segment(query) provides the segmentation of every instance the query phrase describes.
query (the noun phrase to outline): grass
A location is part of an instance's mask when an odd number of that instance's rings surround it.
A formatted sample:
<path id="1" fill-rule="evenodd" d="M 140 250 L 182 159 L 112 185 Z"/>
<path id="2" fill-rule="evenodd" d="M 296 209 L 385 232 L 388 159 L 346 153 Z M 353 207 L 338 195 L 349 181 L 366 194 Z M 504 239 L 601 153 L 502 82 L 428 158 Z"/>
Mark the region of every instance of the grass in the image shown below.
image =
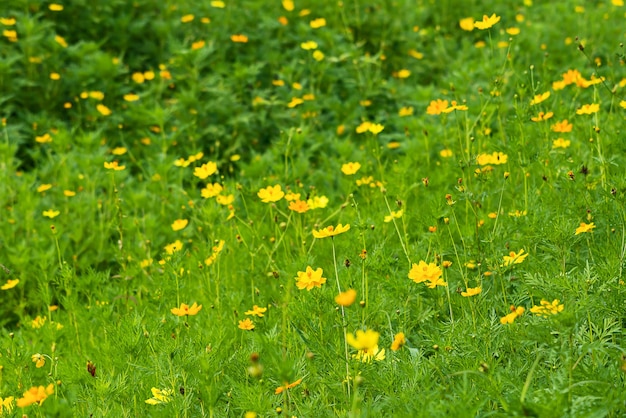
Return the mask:
<path id="1" fill-rule="evenodd" d="M 0 8 L 2 31 L 0 54 L 0 203 L 0 416 L 164 416 L 169 417 L 364 416 L 571 416 L 618 417 L 626 414 L 626 286 L 622 275 L 626 259 L 625 158 L 626 75 L 623 22 L 626 11 L 621 0 L 579 4 L 572 2 L 429 2 L 275 2 L 111 1 L 47 3 L 36 0 L 16 0 Z M 468 30 L 473 21 L 494 13 L 501 18 L 489 28 Z"/>

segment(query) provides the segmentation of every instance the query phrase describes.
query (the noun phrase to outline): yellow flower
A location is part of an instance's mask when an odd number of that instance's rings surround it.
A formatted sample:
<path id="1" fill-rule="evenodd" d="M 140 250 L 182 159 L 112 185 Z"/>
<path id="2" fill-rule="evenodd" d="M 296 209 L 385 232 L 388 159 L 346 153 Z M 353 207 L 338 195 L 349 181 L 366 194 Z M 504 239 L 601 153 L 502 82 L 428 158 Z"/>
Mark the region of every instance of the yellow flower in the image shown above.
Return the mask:
<path id="1" fill-rule="evenodd" d="M 356 129 L 356 133 L 358 133 L 360 134 L 368 131 L 372 124 L 372 123 L 368 121 L 363 121 Z"/>
<path id="2" fill-rule="evenodd" d="M 316 196 L 314 197 L 309 199 L 308 198 L 307 203 L 311 210 L 312 209 L 325 208 L 330 200 L 325 196 Z"/>
<path id="3" fill-rule="evenodd" d="M 52 72 L 51 74 L 50 72 L 49 78 L 52 80 L 59 80 L 61 78 L 60 74 L 56 73 L 57 72 Z"/>
<path id="4" fill-rule="evenodd" d="M 36 403 L 40 406 L 48 396 L 54 393 L 54 384 L 50 384 L 46 387 L 41 386 L 35 387 L 31 387 L 28 391 L 24 392 L 23 397 L 18 399 L 16 402 L 17 407 L 23 408 L 32 404 Z"/>
<path id="5" fill-rule="evenodd" d="M 275 395 L 277 395 L 281 393 L 285 390 L 291 389 L 292 388 L 298 385 L 302 382 L 302 378 L 297 380 L 292 383 L 284 382 L 286 383 L 282 386 L 278 387 L 275 391 Z"/>
<path id="6" fill-rule="evenodd" d="M 399 110 L 398 115 L 401 117 L 410 116 L 412 115 L 414 110 L 413 107 L 403 107 Z"/>
<path id="7" fill-rule="evenodd" d="M 159 389 L 154 387 L 150 389 L 153 397 L 144 401 L 146 403 L 151 405 L 155 405 L 169 403 L 172 399 L 173 393 L 172 389 Z"/>
<path id="8" fill-rule="evenodd" d="M 344 292 L 339 293 L 335 298 L 335 302 L 339 305 L 345 307 L 347 307 L 351 305 L 355 302 L 357 293 L 354 289 L 349 289 Z"/>
<path id="9" fill-rule="evenodd" d="M 530 103 L 531 106 L 538 104 L 546 100 L 550 97 L 550 91 L 547 91 L 547 92 L 540 94 L 534 96 Z"/>
<path id="10" fill-rule="evenodd" d="M 43 216 L 47 217 L 51 219 L 54 218 L 60 214 L 60 211 L 51 209 L 49 210 L 43 211 Z"/>
<path id="11" fill-rule="evenodd" d="M 396 78 L 404 79 L 409 77 L 411 74 L 411 72 L 407 69 L 402 69 L 398 71 L 393 73 L 392 76 Z"/>
<path id="12" fill-rule="evenodd" d="M 555 140 L 554 139 L 552 148 L 554 149 L 559 148 L 567 148 L 570 146 L 571 142 L 570 140 L 566 140 L 562 138 L 559 138 Z"/>
<path id="13" fill-rule="evenodd" d="M 181 23 L 188 23 L 194 20 L 195 16 L 192 14 L 188 14 L 183 16 L 182 15 L 181 20 L 180 18 Z"/>
<path id="14" fill-rule="evenodd" d="M 317 61 L 321 61 L 323 60 L 325 56 L 324 53 L 319 50 L 315 50 L 312 55 L 315 60 Z"/>
<path id="15" fill-rule="evenodd" d="M 118 163 L 118 161 L 115 161 L 111 162 L 104 162 L 104 166 L 107 170 L 108 169 L 116 171 L 121 171 L 125 169 L 125 166 L 120 166 Z"/>
<path id="16" fill-rule="evenodd" d="M 225 4 L 224 1 L 219 0 L 215 0 L 210 2 L 211 6 L 215 8 L 225 8 Z"/>
<path id="17" fill-rule="evenodd" d="M 183 243 L 179 240 L 174 241 L 176 242 L 166 245 L 164 248 L 167 254 L 170 255 L 175 254 L 173 253 L 180 251 L 183 247 Z"/>
<path id="18" fill-rule="evenodd" d="M 64 9 L 63 5 L 58 4 L 54 3 L 51 3 L 49 6 L 49 10 L 54 11 L 61 11 Z"/>
<path id="19" fill-rule="evenodd" d="M 520 316 L 524 313 L 525 309 L 525 308 L 521 307 L 517 307 L 511 306 L 511 310 L 512 312 L 506 315 L 500 319 L 501 324 L 505 325 L 506 324 L 512 324 L 516 318 Z"/>
<path id="20" fill-rule="evenodd" d="M 349 345 L 359 351 L 351 357 L 363 361 L 364 362 L 369 362 L 373 359 L 379 361 L 385 359 L 384 350 L 385 349 L 379 350 L 378 346 L 378 342 L 380 334 L 372 330 L 363 331 L 358 329 L 356 332 L 356 338 L 352 333 L 346 334 L 346 340 Z"/>
<path id="21" fill-rule="evenodd" d="M 36 353 L 37 354 L 33 354 L 31 357 L 32 362 L 36 363 L 36 368 L 40 368 L 44 366 L 46 361 L 44 356 L 42 354 Z"/>
<path id="22" fill-rule="evenodd" d="M 564 133 L 571 132 L 573 127 L 574 126 L 570 123 L 569 123 L 567 119 L 560 121 L 551 126 L 551 130 L 554 132 L 560 133 Z"/>
<path id="23" fill-rule="evenodd" d="M 400 211 L 391 211 L 390 215 L 385 216 L 384 218 L 384 222 L 387 223 L 391 222 L 394 219 L 401 218 L 403 214 L 403 210 L 398 210 Z"/>
<path id="24" fill-rule="evenodd" d="M 179 219 L 175 220 L 171 226 L 171 227 L 174 231 L 178 231 L 184 229 L 188 224 L 188 220 L 186 219 Z"/>
<path id="25" fill-rule="evenodd" d="M 37 192 L 41 192 L 40 193 L 48 190 L 52 188 L 52 185 L 50 184 L 42 184 L 37 188 Z"/>
<path id="26" fill-rule="evenodd" d="M 595 227 L 595 224 L 592 222 L 588 224 L 581 222 L 579 227 L 575 229 L 575 235 L 579 235 L 579 234 L 588 232 L 592 231 Z"/>
<path id="27" fill-rule="evenodd" d="M 21 281 L 18 279 L 9 279 L 5 284 L 0 287 L 1 290 L 7 290 L 15 287 Z"/>
<path id="28" fill-rule="evenodd" d="M 299 105 L 305 102 L 303 101 L 305 100 L 296 97 L 292 97 L 291 101 L 286 105 L 290 108 L 294 108 Z"/>
<path id="29" fill-rule="evenodd" d="M 622 108 L 626 109 L 626 100 L 622 100 L 622 102 L 621 100 L 619 104 Z"/>
<path id="30" fill-rule="evenodd" d="M 559 299 L 556 299 L 551 302 L 542 299 L 539 306 L 534 306 L 529 310 L 533 313 L 540 316 L 547 317 L 550 315 L 555 315 L 563 311 L 564 305 L 560 303 Z"/>
<path id="31" fill-rule="evenodd" d="M 463 30 L 468 31 L 472 31 L 474 28 L 474 18 L 472 17 L 466 17 L 468 18 L 464 18 L 459 21 L 459 25 Z"/>
<path id="32" fill-rule="evenodd" d="M 321 285 L 325 283 L 327 279 L 322 277 L 323 271 L 320 267 L 314 270 L 308 265 L 305 272 L 298 271 L 296 279 L 298 289 L 303 290 L 305 289 L 309 291 L 315 287 L 321 288 Z"/>
<path id="33" fill-rule="evenodd" d="M 361 168 L 361 164 L 357 162 L 348 162 L 350 163 L 343 164 L 341 168 L 341 171 L 346 175 L 353 175 Z"/>
<path id="34" fill-rule="evenodd" d="M 225 195 L 221 195 L 221 194 L 216 197 L 216 202 L 221 205 L 226 206 L 231 205 L 234 200 L 234 196 L 233 194 Z"/>
<path id="35" fill-rule="evenodd" d="M 440 267 L 439 267 L 434 263 L 427 263 L 422 260 L 418 263 L 420 264 L 413 263 L 410 271 L 408 277 L 416 283 L 429 282 L 428 286 L 434 287 L 438 285 L 446 285 L 446 283 L 442 281 L 442 277 L 443 273 Z"/>
<path id="36" fill-rule="evenodd" d="M 254 330 L 255 326 L 252 321 L 248 318 L 243 319 L 245 320 L 240 320 L 238 324 L 238 327 L 239 329 L 251 331 Z"/>
<path id="37" fill-rule="evenodd" d="M 282 0 L 282 4 L 283 8 L 287 11 L 293 11 L 294 9 L 294 4 L 293 0 Z"/>
<path id="38" fill-rule="evenodd" d="M 206 163 L 199 167 L 195 167 L 193 175 L 201 179 L 205 179 L 213 174 L 217 172 L 217 166 L 215 162 L 208 161 L 210 162 Z"/>
<path id="39" fill-rule="evenodd" d="M 510 27 L 505 30 L 507 34 L 512 35 L 510 36 L 515 36 L 519 34 L 521 32 L 519 28 L 515 27 Z"/>
<path id="40" fill-rule="evenodd" d="M 298 200 L 293 200 L 295 201 L 291 201 L 288 207 L 291 210 L 299 213 L 303 213 L 307 212 L 310 208 L 306 201 Z"/>
<path id="41" fill-rule="evenodd" d="M 476 157 L 478 165 L 486 165 L 490 164 L 495 165 L 506 164 L 508 160 L 508 156 L 501 152 L 495 152 L 491 154 L 480 154 Z"/>
<path id="42" fill-rule="evenodd" d="M 466 291 L 460 293 L 464 297 L 469 297 L 477 295 L 481 293 L 482 292 L 482 288 L 479 286 L 480 287 L 471 288 L 467 288 Z"/>
<path id="43" fill-rule="evenodd" d="M 443 110 L 442 109 L 442 113 L 450 113 L 455 110 L 464 111 L 468 110 L 468 107 L 465 105 L 458 105 L 456 101 L 452 100 L 450 106 Z"/>
<path id="44" fill-rule="evenodd" d="M 321 27 L 326 26 L 326 20 L 323 18 L 318 18 L 311 21 L 310 22 L 310 27 L 314 29 L 320 28 Z"/>
<path id="45" fill-rule="evenodd" d="M 0 397 L 0 415 L 1 415 L 5 412 L 10 414 L 13 408 L 13 403 L 14 397 L 10 396 L 5 398 L 4 399 Z"/>
<path id="46" fill-rule="evenodd" d="M 301 44 L 301 48 L 305 50 L 314 50 L 318 48 L 318 44 L 316 42 L 312 41 L 307 41 L 302 43 Z"/>
<path id="47" fill-rule="evenodd" d="M 0 18 L 0 24 L 4 25 L 5 26 L 12 26 L 16 24 L 16 19 L 12 18 Z"/>
<path id="48" fill-rule="evenodd" d="M 342 224 L 338 224 L 336 227 L 330 226 L 317 230 L 312 231 L 314 237 L 319 239 L 329 237 L 333 237 L 349 230 L 351 225 L 347 224 L 344 227 Z"/>
<path id="49" fill-rule="evenodd" d="M 437 115 L 441 114 L 444 110 L 448 108 L 448 101 L 446 100 L 438 99 L 430 102 L 429 106 L 427 108 L 427 114 L 432 115 Z"/>
<path id="50" fill-rule="evenodd" d="M 40 328 L 44 325 L 46 321 L 46 317 L 44 316 L 39 316 L 39 314 L 36 318 L 31 321 L 31 327 L 35 329 L 39 329 Z"/>
<path id="51" fill-rule="evenodd" d="M 257 316 L 260 317 L 264 317 L 264 314 L 267 310 L 268 309 L 264 307 L 260 307 L 256 305 L 254 305 L 252 309 L 252 310 L 247 311 L 246 310 L 245 315 Z"/>
<path id="52" fill-rule="evenodd" d="M 47 143 L 52 142 L 52 138 L 49 133 L 45 133 L 44 135 L 35 137 L 36 142 L 41 143 Z"/>
<path id="53" fill-rule="evenodd" d="M 267 203 L 276 202 L 282 199 L 285 194 L 282 190 L 281 186 L 277 184 L 277 185 L 273 186 L 269 186 L 265 188 L 260 189 L 257 194 L 263 203 Z"/>
<path id="54" fill-rule="evenodd" d="M 394 339 L 391 345 L 391 350 L 393 351 L 397 351 L 403 346 L 406 344 L 406 339 L 404 333 L 400 332 L 394 336 Z"/>
<path id="55" fill-rule="evenodd" d="M 495 13 L 490 16 L 484 15 L 482 21 L 475 21 L 474 23 L 474 27 L 481 30 L 487 29 L 491 27 L 500 21 L 500 17 L 498 15 L 497 17 Z"/>
<path id="56" fill-rule="evenodd" d="M 284 196 L 285 200 L 292 202 L 290 201 L 295 201 L 300 200 L 301 193 L 295 193 L 290 191 Z"/>
<path id="57" fill-rule="evenodd" d="M 369 132 L 370 132 L 375 135 L 376 135 L 381 132 L 384 128 L 385 127 L 381 124 L 371 124 L 368 128 Z"/>
<path id="58" fill-rule="evenodd" d="M 444 149 L 440 151 L 440 156 L 444 158 L 448 158 L 452 156 L 453 155 L 452 150 L 448 149 Z"/>
<path id="59" fill-rule="evenodd" d="M 424 54 L 414 49 L 412 49 L 408 51 L 408 54 L 412 57 L 419 60 L 423 59 L 424 55 Z"/>
<path id="60" fill-rule="evenodd" d="M 103 115 L 104 116 L 108 116 L 112 114 L 112 111 L 106 106 L 102 104 L 98 104 L 96 107 L 97 111 Z"/>
<path id="61" fill-rule="evenodd" d="M 528 256 L 529 255 L 528 253 L 524 254 L 524 249 L 521 249 L 517 254 L 513 251 L 510 252 L 509 255 L 503 257 L 504 264 L 503 265 L 504 267 L 515 264 L 519 264 L 523 262 Z"/>
<path id="62" fill-rule="evenodd" d="M 201 196 L 204 198 L 210 198 L 214 197 L 218 195 L 223 191 L 223 187 L 218 183 L 208 183 L 205 188 L 204 187 L 201 191 Z"/>
<path id="63" fill-rule="evenodd" d="M 579 108 L 576 112 L 577 115 L 590 114 L 597 113 L 599 110 L 599 104 L 586 104 Z"/>
<path id="64" fill-rule="evenodd" d="M 125 101 L 130 102 L 138 101 L 141 98 L 136 94 L 127 94 L 123 96 L 123 97 Z"/>
<path id="65" fill-rule="evenodd" d="M 246 35 L 240 34 L 234 34 L 232 35 L 231 36 L 231 41 L 235 43 L 246 43 L 248 42 L 248 38 Z"/>
<path id="66" fill-rule="evenodd" d="M 171 309 L 171 313 L 177 316 L 191 316 L 195 315 L 202 309 L 202 305 L 199 305 L 195 302 L 190 306 L 184 303 L 181 304 L 179 308 L 173 308 Z"/>
<path id="67" fill-rule="evenodd" d="M 111 150 L 111 154 L 119 156 L 120 155 L 124 155 L 127 151 L 128 150 L 124 147 L 117 147 Z"/>
<path id="68" fill-rule="evenodd" d="M 543 112 L 539 112 L 538 116 L 534 117 L 531 117 L 531 120 L 535 122 L 537 122 L 544 121 L 553 117 L 554 113 L 552 112 L 546 112 L 548 113 Z"/>

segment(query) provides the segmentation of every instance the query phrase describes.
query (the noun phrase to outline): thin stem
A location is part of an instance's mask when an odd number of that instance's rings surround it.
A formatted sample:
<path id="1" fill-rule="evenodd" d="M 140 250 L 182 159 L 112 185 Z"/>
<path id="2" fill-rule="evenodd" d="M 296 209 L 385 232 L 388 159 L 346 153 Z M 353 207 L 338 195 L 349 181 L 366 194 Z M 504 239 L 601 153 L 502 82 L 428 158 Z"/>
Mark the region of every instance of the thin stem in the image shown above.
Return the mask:
<path id="1" fill-rule="evenodd" d="M 345 319 L 345 311 L 343 306 L 341 306 L 342 324 L 344 339 L 344 346 L 346 365 L 346 377 L 348 396 L 349 397 L 351 396 L 350 385 L 350 379 L 349 358 L 348 354 L 347 333 L 347 323 Z M 338 270 L 337 266 L 336 251 L 334 241 L 334 237 L 331 237 L 332 248 L 333 256 L 333 260 L 336 280 L 338 291 L 341 294 L 341 288 L 339 280 Z"/>

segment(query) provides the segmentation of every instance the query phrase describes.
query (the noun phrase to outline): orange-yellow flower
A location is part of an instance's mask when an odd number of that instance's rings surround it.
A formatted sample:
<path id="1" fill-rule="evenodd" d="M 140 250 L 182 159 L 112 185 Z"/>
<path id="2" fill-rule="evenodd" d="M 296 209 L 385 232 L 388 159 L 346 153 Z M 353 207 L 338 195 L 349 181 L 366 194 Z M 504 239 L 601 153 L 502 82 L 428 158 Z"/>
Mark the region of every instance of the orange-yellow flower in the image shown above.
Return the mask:
<path id="1" fill-rule="evenodd" d="M 397 351 L 403 346 L 407 343 L 406 342 L 405 334 L 401 332 L 398 332 L 394 337 L 394 339 L 391 345 L 391 350 L 393 351 Z"/>
<path id="2" fill-rule="evenodd" d="M 349 230 L 351 225 L 347 224 L 345 225 L 339 224 L 335 227 L 331 225 L 327 227 L 317 230 L 312 231 L 314 238 L 320 238 L 333 237 Z"/>
<path id="3" fill-rule="evenodd" d="M 41 386 L 35 387 L 31 387 L 28 391 L 24 392 L 23 397 L 18 399 L 16 402 L 17 407 L 23 408 L 35 403 L 39 405 L 43 403 L 48 396 L 54 393 L 54 384 L 50 384 L 46 387 Z"/>
<path id="4" fill-rule="evenodd" d="M 293 211 L 300 213 L 304 213 L 308 211 L 310 208 L 306 201 L 298 200 L 294 200 L 289 203 L 289 204 L 288 208 Z"/>
<path id="5" fill-rule="evenodd" d="M 442 281 L 442 277 L 443 273 L 440 267 L 439 267 L 434 263 L 427 263 L 422 260 L 417 264 L 413 263 L 410 271 L 408 277 L 416 283 L 429 282 L 428 285 L 434 287 L 438 285 L 446 285 L 446 283 Z"/>
<path id="6" fill-rule="evenodd" d="M 511 310 L 512 312 L 506 315 L 500 319 L 501 324 L 505 325 L 506 324 L 512 324 L 516 318 L 520 316 L 525 312 L 525 308 L 520 306 L 520 307 L 515 308 L 514 306 L 511 306 Z"/>
<path id="7" fill-rule="evenodd" d="M 542 111 L 543 112 L 539 112 L 538 116 L 534 117 L 531 117 L 531 120 L 535 122 L 537 122 L 544 121 L 553 117 L 554 113 L 552 112 L 548 112 L 546 113 Z"/>
<path id="8" fill-rule="evenodd" d="M 507 266 L 521 263 L 527 258 L 529 254 L 528 253 L 524 254 L 524 249 L 521 249 L 517 254 L 513 251 L 511 251 L 508 256 L 503 256 L 503 262 L 504 262 L 503 266 Z"/>
<path id="9" fill-rule="evenodd" d="M 487 29 L 491 27 L 500 21 L 500 17 L 498 15 L 497 17 L 495 13 L 490 16 L 484 15 L 482 21 L 475 21 L 474 23 L 474 27 L 481 30 Z"/>
<path id="10" fill-rule="evenodd" d="M 282 199 L 285 194 L 282 190 L 281 186 L 277 184 L 278 185 L 270 186 L 260 189 L 257 194 L 263 203 L 269 203 L 276 202 Z"/>
<path id="11" fill-rule="evenodd" d="M 308 265 L 305 272 L 298 271 L 296 279 L 298 289 L 302 290 L 307 289 L 305 290 L 309 291 L 315 287 L 321 288 L 321 285 L 325 283 L 327 279 L 322 277 L 323 271 L 320 267 L 314 270 Z"/>
<path id="12" fill-rule="evenodd" d="M 104 162 L 104 167 L 107 169 L 117 171 L 121 171 L 125 169 L 126 167 L 122 165 L 119 165 L 118 161 L 114 161 L 112 162 Z"/>
<path id="13" fill-rule="evenodd" d="M 210 176 L 217 172 L 217 164 L 214 162 L 209 161 L 209 162 L 202 165 L 202 166 L 194 168 L 194 176 L 195 176 L 201 179 L 205 179 Z"/>
<path id="14" fill-rule="evenodd" d="M 437 115 L 441 114 L 444 110 L 448 108 L 448 100 L 437 99 L 432 101 L 431 101 L 428 107 L 427 108 L 427 114 L 432 115 Z"/>
<path id="15" fill-rule="evenodd" d="M 569 123 L 567 119 L 560 121 L 551 126 L 551 130 L 554 132 L 560 133 L 564 133 L 571 132 L 573 127 L 574 126 L 570 123 Z"/>
<path id="16" fill-rule="evenodd" d="M 235 35 L 231 35 L 231 41 L 235 43 L 246 43 L 248 42 L 248 38 L 246 35 L 240 34 L 233 34 Z"/>
<path id="17" fill-rule="evenodd" d="M 550 91 L 548 91 L 541 94 L 535 95 L 533 99 L 531 100 L 530 105 L 532 106 L 540 103 L 546 100 L 550 97 Z"/>
<path id="18" fill-rule="evenodd" d="M 464 18 L 459 21 L 459 25 L 463 30 L 468 31 L 472 31 L 474 28 L 474 22 L 475 22 L 473 17 L 466 17 L 468 18 Z"/>
<path id="19" fill-rule="evenodd" d="M 36 368 L 40 368 L 44 366 L 46 361 L 44 355 L 43 355 L 39 353 L 35 353 L 37 354 L 33 354 L 31 357 L 32 362 L 36 363 Z"/>
<path id="20" fill-rule="evenodd" d="M 171 309 L 172 314 L 176 315 L 177 316 L 191 316 L 195 315 L 202 309 L 202 305 L 199 305 L 195 302 L 190 306 L 184 303 L 181 304 L 179 308 L 175 308 L 177 307 Z"/>
<path id="21" fill-rule="evenodd" d="M 104 116 L 108 116 L 112 114 L 112 111 L 106 106 L 102 104 L 98 104 L 96 107 L 97 111 L 103 115 Z"/>
<path id="22" fill-rule="evenodd" d="M 478 287 L 472 288 L 467 288 L 466 291 L 460 293 L 464 297 L 469 297 L 477 295 L 481 293 L 482 291 L 482 289 L 479 285 Z"/>
<path id="23" fill-rule="evenodd" d="M 238 324 L 238 328 L 244 330 L 252 331 L 255 327 L 254 323 L 248 318 L 243 319 L 245 320 L 240 320 Z"/>
<path id="24" fill-rule="evenodd" d="M 595 227 L 595 224 L 592 222 L 588 224 L 583 222 L 581 222 L 579 227 L 575 229 L 575 235 L 579 235 L 579 234 L 588 232 L 592 231 Z"/>
<path id="25" fill-rule="evenodd" d="M 9 279 L 5 284 L 0 287 L 1 290 L 7 290 L 15 287 L 21 281 L 18 279 Z"/>
<path id="26" fill-rule="evenodd" d="M 354 175 L 361 168 L 361 164 L 358 162 L 349 162 L 347 163 L 342 165 L 341 170 L 345 175 Z"/>
<path id="27" fill-rule="evenodd" d="M 276 396 L 277 395 L 281 393 L 285 390 L 291 389 L 292 388 L 298 385 L 302 382 L 302 379 L 298 379 L 292 383 L 287 383 L 287 382 L 282 386 L 278 387 L 275 391 Z"/>
<path id="28" fill-rule="evenodd" d="M 323 18 L 318 18 L 311 21 L 310 22 L 310 27 L 314 29 L 320 28 L 321 27 L 326 26 L 326 20 Z"/>
<path id="29" fill-rule="evenodd" d="M 347 307 L 351 305 L 355 302 L 357 293 L 354 289 L 349 289 L 344 292 L 339 293 L 335 298 L 335 302 L 339 305 L 342 306 Z"/>
<path id="30" fill-rule="evenodd" d="M 171 226 L 171 227 L 174 231 L 178 231 L 184 229 L 188 224 L 188 220 L 186 219 L 179 219 L 175 220 Z"/>
<path id="31" fill-rule="evenodd" d="M 245 315 L 249 315 L 253 316 L 264 317 L 264 314 L 267 310 L 268 309 L 264 307 L 260 307 L 256 305 L 254 305 L 252 309 L 245 312 Z"/>
<path id="32" fill-rule="evenodd" d="M 590 114 L 597 113 L 599 110 L 599 104 L 586 104 L 579 108 L 576 112 L 577 115 Z"/>

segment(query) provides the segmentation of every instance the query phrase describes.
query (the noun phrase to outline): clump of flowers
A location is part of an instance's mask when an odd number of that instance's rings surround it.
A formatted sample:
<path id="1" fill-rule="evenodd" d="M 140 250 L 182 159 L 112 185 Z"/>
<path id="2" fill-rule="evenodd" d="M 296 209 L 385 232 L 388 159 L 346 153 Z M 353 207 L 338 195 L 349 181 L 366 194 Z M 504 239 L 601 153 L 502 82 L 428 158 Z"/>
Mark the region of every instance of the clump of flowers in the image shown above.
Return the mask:
<path id="1" fill-rule="evenodd" d="M 295 277 L 297 287 L 301 290 L 305 289 L 309 291 L 315 287 L 321 288 L 322 284 L 326 283 L 326 278 L 322 277 L 323 271 L 320 267 L 314 270 L 308 265 L 305 272 L 299 271 L 296 278 Z"/>
<path id="2" fill-rule="evenodd" d="M 517 254 L 513 251 L 510 252 L 509 255 L 503 256 L 503 266 L 506 267 L 514 264 L 518 264 L 523 262 L 528 256 L 529 255 L 528 253 L 524 254 L 524 249 L 521 249 Z"/>
<path id="3" fill-rule="evenodd" d="M 380 361 L 385 359 L 385 349 L 379 349 L 378 344 L 380 334 L 372 330 L 363 331 L 358 329 L 356 332 L 356 337 L 351 333 L 347 333 L 346 340 L 348 344 L 358 351 L 356 354 L 352 355 L 352 357 L 363 362 L 370 362 L 373 360 Z"/>
<path id="4" fill-rule="evenodd" d="M 421 261 L 417 264 L 413 263 L 410 271 L 408 277 L 417 283 L 421 283 L 425 282 L 429 288 L 434 288 L 437 286 L 445 286 L 448 284 L 443 281 L 442 275 L 443 275 L 441 268 L 434 263 L 426 263 L 425 261 Z"/>
<path id="5" fill-rule="evenodd" d="M 54 393 L 54 384 L 50 384 L 46 387 L 42 386 L 38 386 L 31 387 L 28 391 L 24 392 L 23 396 L 16 401 L 16 405 L 21 408 L 31 405 L 35 403 L 41 405 L 45 400 L 48 396 Z"/>
<path id="6" fill-rule="evenodd" d="M 543 299 L 540 301 L 540 305 L 534 305 L 530 310 L 533 314 L 545 317 L 547 317 L 550 315 L 555 315 L 564 310 L 564 305 L 560 303 L 559 299 L 554 299 L 551 303 Z"/>
<path id="7" fill-rule="evenodd" d="M 516 318 L 520 316 L 525 312 L 525 308 L 520 306 L 516 308 L 515 306 L 511 306 L 511 312 L 500 319 L 501 324 L 505 325 L 506 324 L 512 324 Z"/>
<path id="8" fill-rule="evenodd" d="M 487 165 L 495 165 L 506 164 L 508 160 L 508 156 L 501 152 L 494 152 L 491 154 L 480 154 L 476 157 L 477 159 L 477 163 L 482 166 Z"/>
<path id="9" fill-rule="evenodd" d="M 153 387 L 151 390 L 153 397 L 144 401 L 146 403 L 151 405 L 155 405 L 169 403 L 172 399 L 173 393 L 172 389 L 160 389 Z"/>
<path id="10" fill-rule="evenodd" d="M 205 265 L 209 266 L 213 264 L 223 249 L 225 241 L 223 240 L 219 240 L 217 244 L 218 245 L 213 246 L 211 255 L 206 259 L 205 260 Z"/>

